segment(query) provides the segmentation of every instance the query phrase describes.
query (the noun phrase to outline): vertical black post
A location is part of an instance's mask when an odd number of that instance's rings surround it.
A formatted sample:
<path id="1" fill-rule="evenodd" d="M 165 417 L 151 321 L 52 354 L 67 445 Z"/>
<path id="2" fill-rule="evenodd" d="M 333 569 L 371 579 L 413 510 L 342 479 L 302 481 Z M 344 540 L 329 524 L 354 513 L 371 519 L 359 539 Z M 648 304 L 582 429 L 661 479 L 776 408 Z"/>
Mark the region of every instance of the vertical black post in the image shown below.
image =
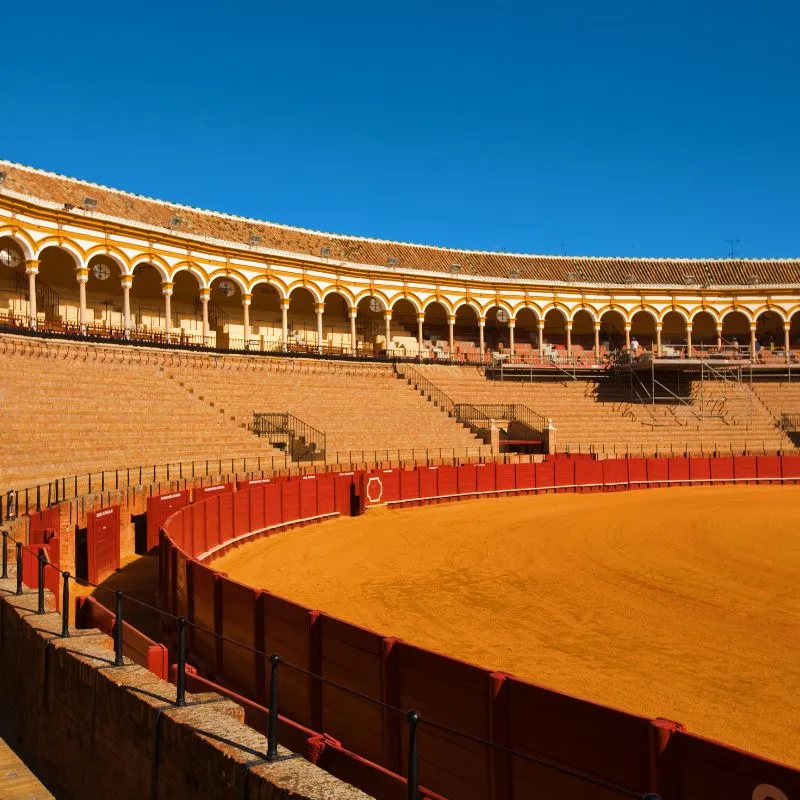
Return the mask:
<path id="1" fill-rule="evenodd" d="M 56 479 L 55 484 L 55 503 L 58 504 L 59 502 L 59 481 L 60 480 Z"/>
<path id="2" fill-rule="evenodd" d="M 268 741 L 267 756 L 267 761 L 273 761 L 277 759 L 278 755 L 277 727 L 278 709 L 278 667 L 281 661 L 280 657 L 277 653 L 273 653 L 270 657 L 271 668 L 270 675 L 270 688 L 269 695 L 267 737 Z"/>
<path id="3" fill-rule="evenodd" d="M 91 471 L 88 475 L 88 492 L 91 493 L 92 489 L 92 476 Z"/>
<path id="4" fill-rule="evenodd" d="M 101 492 L 105 492 L 105 470 L 104 470 L 102 471 L 101 472 Z"/>
<path id="5" fill-rule="evenodd" d="M 37 614 L 45 614 L 44 584 L 44 572 L 46 561 L 44 551 L 45 550 L 41 549 L 38 552 L 38 603 Z"/>
<path id="6" fill-rule="evenodd" d="M 22 587 L 23 581 L 23 570 L 22 543 L 18 542 L 16 544 L 16 595 L 22 595 L 23 591 Z"/>
<path id="7" fill-rule="evenodd" d="M 142 468 L 140 465 L 139 470 L 139 485 L 142 485 Z"/>
<path id="8" fill-rule="evenodd" d="M 408 726 L 408 759 L 407 782 L 407 794 L 408 800 L 418 800 L 419 794 L 418 758 L 417 739 L 417 727 L 420 720 L 420 712 L 411 709 L 406 715 Z"/>
<path id="9" fill-rule="evenodd" d="M 119 470 L 115 468 L 115 489 L 119 489 Z"/>
<path id="10" fill-rule="evenodd" d="M 36 491 L 36 506 L 37 512 L 41 511 L 41 486 L 37 484 Z"/>
<path id="11" fill-rule="evenodd" d="M 185 617 L 178 618 L 178 651 L 177 655 L 178 661 L 177 667 L 178 671 L 177 678 L 177 685 L 176 706 L 186 706 L 185 691 L 185 671 L 186 667 L 185 636 L 185 626 L 187 621 Z"/>
<path id="12" fill-rule="evenodd" d="M 74 485 L 74 489 L 73 496 L 76 497 L 78 496 L 78 479 L 76 474 L 74 477 L 73 475 Z"/>
<path id="13" fill-rule="evenodd" d="M 7 563 L 8 555 L 8 532 L 4 530 L 2 532 L 2 573 L 0 576 L 3 580 L 8 578 L 8 567 Z"/>
<path id="14" fill-rule="evenodd" d="M 29 490 L 27 487 L 25 490 L 25 499 L 26 515 L 29 514 Z"/>
<path id="15" fill-rule="evenodd" d="M 168 461 L 166 468 L 166 473 L 168 483 L 170 480 L 170 465 Z"/>
<path id="16" fill-rule="evenodd" d="M 62 628 L 61 637 L 65 638 L 69 637 L 69 602 L 70 598 L 69 589 L 69 585 L 70 573 L 65 570 L 62 574 L 63 583 L 62 590 L 62 605 L 61 609 L 62 617 Z"/>
<path id="17" fill-rule="evenodd" d="M 124 665 L 123 652 L 123 634 L 122 602 L 123 594 L 118 589 L 115 593 L 116 606 L 115 611 L 114 646 L 115 650 L 115 666 L 119 667 Z"/>

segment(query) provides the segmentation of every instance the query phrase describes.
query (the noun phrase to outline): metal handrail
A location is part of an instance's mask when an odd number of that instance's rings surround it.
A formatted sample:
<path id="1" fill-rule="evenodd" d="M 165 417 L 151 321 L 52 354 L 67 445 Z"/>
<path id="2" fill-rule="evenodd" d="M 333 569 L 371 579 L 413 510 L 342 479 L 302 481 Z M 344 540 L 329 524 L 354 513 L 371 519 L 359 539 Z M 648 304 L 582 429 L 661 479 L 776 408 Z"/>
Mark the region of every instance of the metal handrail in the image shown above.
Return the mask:
<path id="1" fill-rule="evenodd" d="M 311 459 L 325 457 L 326 449 L 326 434 L 303 420 L 287 412 L 253 412 L 252 432 L 257 436 L 269 439 L 286 437 L 293 460 L 302 461 L 305 456 L 310 455 Z M 298 456 L 296 447 L 297 443 L 307 449 Z"/>
<path id="2" fill-rule="evenodd" d="M 800 431 L 800 412 L 784 412 L 782 411 L 780 415 L 780 427 L 781 431 L 785 432 L 789 431 L 794 432 Z"/>

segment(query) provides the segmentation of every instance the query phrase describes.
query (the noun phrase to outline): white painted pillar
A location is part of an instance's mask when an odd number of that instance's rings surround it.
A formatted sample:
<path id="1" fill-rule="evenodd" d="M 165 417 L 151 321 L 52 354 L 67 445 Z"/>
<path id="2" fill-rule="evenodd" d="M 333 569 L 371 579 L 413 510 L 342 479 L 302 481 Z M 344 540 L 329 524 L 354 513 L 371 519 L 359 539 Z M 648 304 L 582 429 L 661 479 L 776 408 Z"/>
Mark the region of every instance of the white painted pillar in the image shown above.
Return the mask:
<path id="1" fill-rule="evenodd" d="M 483 360 L 485 349 L 484 335 L 485 323 L 485 318 L 480 318 L 478 323 L 479 327 L 479 344 L 480 356 L 481 360 Z"/>
<path id="2" fill-rule="evenodd" d="M 786 361 L 787 365 L 791 361 L 790 354 L 790 323 L 784 323 L 784 349 Z"/>
<path id="3" fill-rule="evenodd" d="M 656 354 L 655 352 L 656 357 L 660 357 L 662 347 L 661 343 L 662 327 L 659 323 L 656 326 Z"/>
<path id="4" fill-rule="evenodd" d="M 508 324 L 509 330 L 509 346 L 510 354 L 513 358 L 515 351 L 515 342 L 514 338 L 515 330 L 515 320 L 511 319 Z"/>
<path id="5" fill-rule="evenodd" d="M 34 331 L 37 327 L 37 309 L 36 286 L 36 277 L 38 273 L 39 264 L 39 260 L 26 260 L 25 263 L 26 274 L 28 275 L 29 287 L 29 325 Z"/>
<path id="6" fill-rule="evenodd" d="M 687 357 L 692 357 L 693 353 L 692 341 L 692 337 L 693 327 L 691 320 L 687 322 Z"/>
<path id="7" fill-rule="evenodd" d="M 385 327 L 385 348 L 387 352 L 392 349 L 391 332 L 391 327 L 392 311 L 387 309 L 384 313 Z"/>
<path id="8" fill-rule="evenodd" d="M 171 307 L 171 298 L 173 290 L 173 283 L 170 281 L 162 281 L 162 293 L 164 297 L 165 316 L 166 338 L 167 343 L 171 341 L 172 320 Z"/>
<path id="9" fill-rule="evenodd" d="M 449 340 L 449 357 L 453 359 L 454 353 L 454 331 L 456 319 L 455 315 L 449 315 L 448 320 L 448 324 L 449 332 L 448 330 Z"/>
<path id="10" fill-rule="evenodd" d="M 422 357 L 424 347 L 423 330 L 423 325 L 425 317 L 424 312 L 418 312 L 417 318 L 418 322 L 418 335 L 417 339 L 418 347 L 418 355 Z"/>
<path id="11" fill-rule="evenodd" d="M 124 334 L 126 338 L 129 336 L 131 327 L 130 300 L 130 291 L 132 286 L 133 276 L 129 275 L 121 275 L 121 284 L 123 295 L 123 324 Z"/>
<path id="12" fill-rule="evenodd" d="M 244 332 L 245 348 L 247 348 L 251 333 L 249 309 L 252 297 L 251 294 L 242 294 L 243 316 L 243 322 Z"/>
<path id="13" fill-rule="evenodd" d="M 282 322 L 282 348 L 285 352 L 288 348 L 288 313 L 290 302 L 289 298 L 281 300 Z"/>
<path id="14" fill-rule="evenodd" d="M 716 331 L 716 342 L 717 350 L 720 350 L 722 346 L 722 341 L 721 324 L 715 321 Z"/>
<path id="15" fill-rule="evenodd" d="M 572 350 L 572 341 L 571 337 L 572 325 L 571 321 L 567 321 L 566 326 L 566 340 L 567 354 L 571 356 Z"/>
<path id="16" fill-rule="evenodd" d="M 202 328 L 203 344 L 208 346 L 210 333 L 209 330 L 209 312 L 210 288 L 202 288 L 200 291 L 200 299 L 202 311 Z"/>
<path id="17" fill-rule="evenodd" d="M 88 268 L 84 267 L 77 268 L 77 279 L 79 283 L 79 320 L 80 332 L 86 334 L 87 301 L 86 303 L 86 284 L 88 280 Z"/>
<path id="18" fill-rule="evenodd" d="M 601 326 L 599 322 L 594 322 L 594 344 L 595 358 L 598 359 L 600 358 L 600 330 Z"/>
<path id="19" fill-rule="evenodd" d="M 751 324 L 750 335 L 750 351 L 751 359 L 754 359 L 756 354 L 756 326 Z"/>
<path id="20" fill-rule="evenodd" d="M 631 327 L 630 323 L 625 323 L 625 344 L 626 350 L 630 351 L 631 333 Z"/>
<path id="21" fill-rule="evenodd" d="M 538 347 L 541 355 L 543 349 L 544 341 L 544 326 L 545 324 L 543 319 L 538 319 Z"/>
<path id="22" fill-rule="evenodd" d="M 356 326 L 356 320 L 358 311 L 357 307 L 352 307 L 349 309 L 350 319 L 350 328 L 351 350 L 352 354 L 357 354 Z"/>
<path id="23" fill-rule="evenodd" d="M 323 349 L 323 316 L 325 307 L 324 303 L 315 303 L 315 310 L 316 314 L 317 348 L 319 353 L 322 353 Z"/>

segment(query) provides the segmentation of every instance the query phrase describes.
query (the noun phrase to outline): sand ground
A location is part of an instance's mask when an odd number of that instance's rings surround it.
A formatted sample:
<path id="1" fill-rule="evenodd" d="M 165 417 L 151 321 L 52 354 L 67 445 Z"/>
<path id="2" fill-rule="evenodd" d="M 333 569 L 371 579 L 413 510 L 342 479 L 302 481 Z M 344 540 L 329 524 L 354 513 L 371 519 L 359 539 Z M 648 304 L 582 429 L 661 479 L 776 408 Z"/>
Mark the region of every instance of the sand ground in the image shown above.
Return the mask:
<path id="1" fill-rule="evenodd" d="M 566 494 L 480 500 L 405 510 L 374 509 L 365 515 L 298 530 L 245 545 L 213 564 L 235 578 L 388 635 L 632 712 L 682 721 L 690 730 L 800 767 L 800 487 L 743 486 L 675 488 L 613 494 L 581 495 Z"/>

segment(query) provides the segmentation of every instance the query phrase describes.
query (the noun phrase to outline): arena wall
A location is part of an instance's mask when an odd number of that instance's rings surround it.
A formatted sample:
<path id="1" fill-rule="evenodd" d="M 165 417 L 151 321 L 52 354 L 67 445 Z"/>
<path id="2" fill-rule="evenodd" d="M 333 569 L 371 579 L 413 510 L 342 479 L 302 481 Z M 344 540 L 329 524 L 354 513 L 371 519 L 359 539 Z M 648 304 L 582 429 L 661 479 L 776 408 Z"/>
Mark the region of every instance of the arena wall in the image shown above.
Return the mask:
<path id="1" fill-rule="evenodd" d="M 188 657 L 201 676 L 259 704 L 269 695 L 270 680 L 264 654 L 281 654 L 279 711 L 287 720 L 283 733 L 306 755 L 342 777 L 351 776 L 354 753 L 364 760 L 357 771 L 361 784 L 385 772 L 403 776 L 407 759 L 405 718 L 397 709 L 416 709 L 423 715 L 419 736 L 421 783 L 444 797 L 509 800 L 536 797 L 610 800 L 658 791 L 665 800 L 788 798 L 800 793 L 800 772 L 689 733 L 679 723 L 637 716 L 554 691 L 369 631 L 259 589 L 243 586 L 206 566 L 213 558 L 256 537 L 314 519 L 314 502 L 319 512 L 322 481 L 292 477 L 256 487 L 240 486 L 241 502 L 227 502 L 224 495 L 181 508 L 164 522 L 160 547 L 161 593 L 167 610 L 205 629 L 194 641 Z M 564 491 L 608 491 L 701 483 L 800 482 L 800 456 L 720 459 L 635 459 L 604 462 L 562 457 L 540 464 L 494 464 L 363 472 L 337 478 L 355 486 L 362 510 L 375 505 L 403 506 L 506 494 Z M 249 493 L 255 491 L 280 523 L 254 530 Z"/>

